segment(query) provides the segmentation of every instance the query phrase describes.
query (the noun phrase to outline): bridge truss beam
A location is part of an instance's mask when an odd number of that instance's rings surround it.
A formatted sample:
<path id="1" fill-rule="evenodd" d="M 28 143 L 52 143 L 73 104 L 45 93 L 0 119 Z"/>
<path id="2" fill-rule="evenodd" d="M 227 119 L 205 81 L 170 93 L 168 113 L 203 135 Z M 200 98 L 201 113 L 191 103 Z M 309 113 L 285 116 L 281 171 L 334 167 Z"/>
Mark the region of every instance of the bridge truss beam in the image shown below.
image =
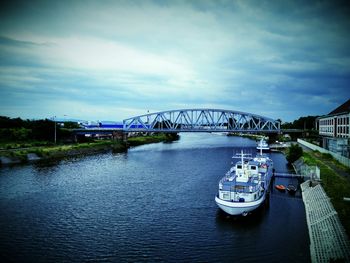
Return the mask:
<path id="1" fill-rule="evenodd" d="M 273 133 L 280 132 L 280 123 L 270 118 L 254 114 L 242 112 L 225 110 L 211 109 L 184 109 L 180 110 L 173 110 L 146 114 L 130 118 L 123 120 L 123 130 L 129 132 L 262 132 Z"/>

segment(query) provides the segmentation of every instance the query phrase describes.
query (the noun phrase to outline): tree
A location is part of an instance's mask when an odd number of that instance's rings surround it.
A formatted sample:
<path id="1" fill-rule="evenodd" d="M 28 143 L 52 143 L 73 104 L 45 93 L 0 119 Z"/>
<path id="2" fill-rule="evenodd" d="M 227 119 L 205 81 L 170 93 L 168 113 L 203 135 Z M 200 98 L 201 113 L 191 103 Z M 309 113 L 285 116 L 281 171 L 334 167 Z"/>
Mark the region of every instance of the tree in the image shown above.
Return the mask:
<path id="1" fill-rule="evenodd" d="M 281 127 L 283 129 L 301 129 L 301 130 L 305 129 L 310 130 L 315 129 L 315 121 L 318 116 L 309 116 L 305 117 L 300 117 L 299 119 L 295 120 L 292 122 L 287 122 L 282 124 Z"/>
<path id="2" fill-rule="evenodd" d="M 300 158 L 303 154 L 303 149 L 297 144 L 291 144 L 291 145 L 288 150 L 288 152 L 286 158 L 289 164 L 293 163 L 294 162 Z"/>

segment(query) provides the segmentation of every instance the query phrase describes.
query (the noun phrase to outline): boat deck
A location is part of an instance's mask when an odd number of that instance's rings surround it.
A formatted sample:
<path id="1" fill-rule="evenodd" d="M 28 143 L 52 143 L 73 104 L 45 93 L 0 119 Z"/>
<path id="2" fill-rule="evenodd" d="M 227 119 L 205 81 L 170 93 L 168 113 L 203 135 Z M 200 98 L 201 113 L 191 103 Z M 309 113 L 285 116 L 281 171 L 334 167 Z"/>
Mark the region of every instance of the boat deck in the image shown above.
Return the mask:
<path id="1" fill-rule="evenodd" d="M 307 222 L 309 231 L 311 259 L 312 262 L 329 262 L 336 259 L 343 259 L 345 263 L 350 261 L 350 244 L 344 228 L 341 224 L 338 215 L 321 185 L 310 186 L 310 181 L 305 181 L 301 186 L 302 192 L 302 196 L 305 206 Z"/>
<path id="2" fill-rule="evenodd" d="M 234 192 L 235 191 L 243 193 L 250 193 L 253 191 L 257 191 L 257 187 L 260 185 L 256 182 L 255 182 L 258 178 L 258 176 L 253 176 L 249 178 L 248 182 L 237 182 L 235 177 L 235 179 L 231 181 L 229 180 L 229 176 L 226 176 L 228 177 L 224 177 L 220 182 L 224 185 L 223 186 L 222 190 L 226 191 L 230 191 Z M 267 182 L 268 184 L 270 180 L 266 177 L 267 176 L 265 173 L 261 173 L 261 180 L 264 181 L 268 179 Z"/>

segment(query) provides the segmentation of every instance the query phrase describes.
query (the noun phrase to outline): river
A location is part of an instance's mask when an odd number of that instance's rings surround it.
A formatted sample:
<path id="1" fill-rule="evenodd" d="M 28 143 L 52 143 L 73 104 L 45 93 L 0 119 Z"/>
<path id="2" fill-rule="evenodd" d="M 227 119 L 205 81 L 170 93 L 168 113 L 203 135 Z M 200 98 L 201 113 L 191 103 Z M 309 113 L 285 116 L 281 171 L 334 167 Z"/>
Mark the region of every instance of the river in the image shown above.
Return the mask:
<path id="1" fill-rule="evenodd" d="M 280 262 L 310 262 L 309 241 L 304 205 L 298 191 L 294 198 L 286 193 L 271 192 L 269 205 L 246 217 L 231 217 L 220 211 L 214 202 L 219 180 L 229 168 L 233 152 L 242 149 L 254 151 L 255 142 L 249 139 L 212 134 L 189 133 L 181 135 L 180 140 L 172 143 L 162 143 L 140 146 L 130 149 L 127 153 L 117 154 L 108 153 L 70 159 L 51 164 L 38 164 L 0 168 L 0 249 L 2 262 L 140 262 Z M 284 155 L 280 153 L 270 153 L 277 172 L 288 172 Z M 277 178 L 275 184 L 288 183 L 288 179 Z"/>

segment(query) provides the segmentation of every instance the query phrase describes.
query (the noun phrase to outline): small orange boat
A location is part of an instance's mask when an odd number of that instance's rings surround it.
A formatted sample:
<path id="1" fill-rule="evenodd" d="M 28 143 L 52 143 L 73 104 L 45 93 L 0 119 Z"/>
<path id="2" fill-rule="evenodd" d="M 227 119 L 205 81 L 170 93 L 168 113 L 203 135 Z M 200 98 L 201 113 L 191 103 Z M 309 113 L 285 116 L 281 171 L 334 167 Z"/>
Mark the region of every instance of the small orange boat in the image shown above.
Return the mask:
<path id="1" fill-rule="evenodd" d="M 284 185 L 275 185 L 275 188 L 280 191 L 283 192 L 287 189 L 286 188 Z"/>

